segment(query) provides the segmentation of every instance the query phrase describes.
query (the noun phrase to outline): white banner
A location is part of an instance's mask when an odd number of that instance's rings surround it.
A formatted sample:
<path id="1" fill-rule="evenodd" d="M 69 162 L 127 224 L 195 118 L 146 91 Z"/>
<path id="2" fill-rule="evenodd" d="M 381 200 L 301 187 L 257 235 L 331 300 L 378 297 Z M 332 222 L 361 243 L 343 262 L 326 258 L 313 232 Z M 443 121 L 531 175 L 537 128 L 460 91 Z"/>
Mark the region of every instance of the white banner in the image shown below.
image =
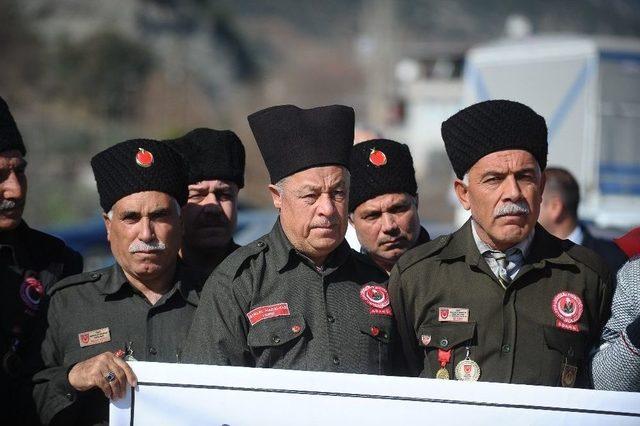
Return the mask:
<path id="1" fill-rule="evenodd" d="M 506 421 L 520 425 L 640 425 L 640 393 L 613 392 L 477 382 L 473 383 L 428 379 L 233 367 L 131 362 L 138 379 L 138 388 L 110 406 L 110 424 L 115 426 L 168 425 L 278 425 L 356 425 L 369 426 L 442 422 L 469 426 L 502 424 Z"/>

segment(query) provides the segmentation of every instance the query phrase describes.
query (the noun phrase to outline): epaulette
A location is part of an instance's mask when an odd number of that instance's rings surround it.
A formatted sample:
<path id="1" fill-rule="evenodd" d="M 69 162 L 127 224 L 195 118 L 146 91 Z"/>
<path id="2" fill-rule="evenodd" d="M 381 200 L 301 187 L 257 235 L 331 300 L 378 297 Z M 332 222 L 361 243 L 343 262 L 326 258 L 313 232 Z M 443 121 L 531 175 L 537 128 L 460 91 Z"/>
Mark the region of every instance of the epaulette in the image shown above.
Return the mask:
<path id="1" fill-rule="evenodd" d="M 83 284 L 89 282 L 95 282 L 100 279 L 102 275 L 101 271 L 93 271 L 91 272 L 86 272 L 70 276 L 63 279 L 54 284 L 48 291 L 48 295 L 51 296 L 56 292 L 62 289 L 76 285 Z"/>
<path id="2" fill-rule="evenodd" d="M 416 263 L 424 259 L 436 256 L 448 244 L 452 237 L 451 233 L 446 235 L 442 235 L 433 240 L 420 245 L 409 250 L 401 256 L 397 263 L 398 269 L 402 272 Z"/>
<path id="3" fill-rule="evenodd" d="M 611 276 L 611 271 L 603 259 L 593 251 L 581 245 L 575 244 L 568 240 L 563 240 L 561 243 L 564 250 L 571 258 L 584 265 L 598 274 L 601 278 L 605 279 Z"/>
<path id="4" fill-rule="evenodd" d="M 215 271 L 220 271 L 230 276 L 235 276 L 237 272 L 245 262 L 268 248 L 268 243 L 261 238 L 237 249 L 233 252 L 217 267 Z"/>

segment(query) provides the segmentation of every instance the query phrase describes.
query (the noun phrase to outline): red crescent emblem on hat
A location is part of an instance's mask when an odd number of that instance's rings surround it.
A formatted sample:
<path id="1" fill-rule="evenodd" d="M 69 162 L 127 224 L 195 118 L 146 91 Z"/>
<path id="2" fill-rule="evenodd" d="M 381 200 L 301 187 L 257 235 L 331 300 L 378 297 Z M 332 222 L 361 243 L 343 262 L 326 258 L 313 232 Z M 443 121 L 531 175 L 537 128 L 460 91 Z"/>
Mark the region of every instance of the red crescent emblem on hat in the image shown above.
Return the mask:
<path id="1" fill-rule="evenodd" d="M 369 158 L 370 163 L 377 167 L 385 166 L 384 165 L 388 163 L 387 162 L 387 158 L 385 154 L 381 151 L 374 148 L 373 148 L 370 153 Z"/>
<path id="2" fill-rule="evenodd" d="M 365 285 L 360 292 L 360 296 L 363 301 L 368 305 L 375 308 L 382 309 L 389 305 L 389 296 L 387 290 L 383 287 L 375 285 Z"/>
<path id="3" fill-rule="evenodd" d="M 579 296 L 573 293 L 567 292 L 560 292 L 553 298 L 552 305 L 552 309 L 557 319 L 569 324 L 573 324 L 579 320 L 583 312 L 583 303 Z"/>
<path id="4" fill-rule="evenodd" d="M 139 148 L 139 150 L 136 155 L 136 163 L 140 166 L 146 168 L 150 167 L 153 163 L 154 162 L 154 158 L 152 153 L 143 149 L 144 148 Z"/>

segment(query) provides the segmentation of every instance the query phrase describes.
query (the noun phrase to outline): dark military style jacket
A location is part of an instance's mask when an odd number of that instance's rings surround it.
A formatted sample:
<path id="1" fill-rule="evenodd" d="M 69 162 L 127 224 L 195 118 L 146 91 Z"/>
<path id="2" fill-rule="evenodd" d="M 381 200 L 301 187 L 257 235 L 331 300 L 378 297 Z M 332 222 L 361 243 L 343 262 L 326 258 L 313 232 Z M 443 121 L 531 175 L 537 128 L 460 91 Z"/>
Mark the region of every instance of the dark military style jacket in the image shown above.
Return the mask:
<path id="1" fill-rule="evenodd" d="M 75 275 L 57 283 L 50 291 L 51 296 L 48 317 L 49 326 L 42 347 L 42 353 L 45 369 L 34 376 L 35 387 L 34 396 L 40 417 L 45 424 L 106 424 L 108 420 L 108 401 L 98 388 L 85 392 L 76 392 L 68 382 L 68 372 L 75 364 L 108 351 L 128 350 L 135 359 L 141 361 L 176 362 L 198 303 L 198 288 L 205 279 L 199 273 L 185 268 L 179 262 L 174 279 L 175 284 L 155 305 L 151 305 L 145 297 L 129 284 L 121 268 L 117 264 L 101 270 Z"/>
<path id="2" fill-rule="evenodd" d="M 0 401 L 11 410 L 0 410 L 0 424 L 30 424 L 37 421 L 31 397 L 31 376 L 41 367 L 40 352 L 40 345 L 44 336 L 46 303 L 45 293 L 55 282 L 65 277 L 82 272 L 83 262 L 80 254 L 66 246 L 62 241 L 52 236 L 30 228 L 23 220 L 16 228 L 10 231 L 0 232 L 0 361 Z"/>
<path id="3" fill-rule="evenodd" d="M 353 251 L 345 241 L 330 255 L 322 268 L 318 268 L 308 259 L 295 250 L 285 235 L 278 220 L 270 233 L 250 244 L 237 250 L 218 267 L 205 284 L 198 309 L 190 332 L 182 361 L 192 363 L 376 374 L 388 374 L 390 366 L 390 344 L 395 335 L 386 287 L 387 275 L 372 265 L 369 259 Z"/>
<path id="4" fill-rule="evenodd" d="M 601 330 L 609 315 L 611 293 L 609 272 L 600 258 L 588 249 L 553 237 L 538 225 L 524 264 L 513 281 L 504 290 L 480 253 L 474 240 L 470 221 L 459 230 L 409 251 L 396 264 L 390 278 L 390 292 L 409 375 L 434 378 L 449 353 L 450 359 L 445 365 L 450 377 L 454 379 L 456 365 L 468 356 L 480 366 L 480 380 L 485 381 L 555 386 L 559 385 L 588 387 L 587 360 L 591 349 L 597 345 Z"/>

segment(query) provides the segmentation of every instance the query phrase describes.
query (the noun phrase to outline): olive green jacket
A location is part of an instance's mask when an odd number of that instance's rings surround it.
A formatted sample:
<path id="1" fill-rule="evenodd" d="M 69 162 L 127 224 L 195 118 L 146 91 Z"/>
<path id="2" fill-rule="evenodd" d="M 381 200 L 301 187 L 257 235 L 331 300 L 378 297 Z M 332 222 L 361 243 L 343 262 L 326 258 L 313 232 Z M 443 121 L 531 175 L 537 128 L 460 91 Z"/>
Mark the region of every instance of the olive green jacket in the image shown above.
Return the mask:
<path id="1" fill-rule="evenodd" d="M 602 329 L 610 313 L 610 277 L 606 265 L 595 253 L 581 246 L 555 238 L 538 225 L 524 264 L 513 281 L 504 289 L 481 255 L 473 238 L 470 221 L 454 233 L 441 237 L 407 252 L 394 267 L 390 277 L 389 291 L 402 343 L 406 374 L 433 378 L 441 367 L 437 353 L 450 350 L 451 359 L 445 366 L 453 379 L 456 365 L 466 357 L 468 346 L 469 358 L 477 362 L 481 371 L 479 380 L 484 381 L 543 385 L 590 386 L 586 369 L 589 353 L 597 344 Z M 583 303 L 582 315 L 559 324 L 551 304 L 562 291 L 572 293 Z M 468 317 L 454 323 L 439 308 L 468 308 Z"/>

